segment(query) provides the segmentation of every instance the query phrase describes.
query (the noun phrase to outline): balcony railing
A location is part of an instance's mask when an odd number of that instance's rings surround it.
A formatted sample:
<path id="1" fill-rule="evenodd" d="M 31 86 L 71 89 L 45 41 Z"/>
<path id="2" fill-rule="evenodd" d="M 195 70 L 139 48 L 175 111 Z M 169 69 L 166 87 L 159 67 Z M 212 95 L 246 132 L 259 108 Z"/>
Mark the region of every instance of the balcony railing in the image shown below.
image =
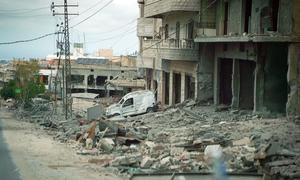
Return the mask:
<path id="1" fill-rule="evenodd" d="M 149 48 L 147 47 L 156 48 L 162 48 L 179 49 L 195 49 L 196 47 L 195 43 L 194 43 L 193 39 L 168 39 L 164 40 L 148 40 L 144 41 L 144 48 Z"/>
<path id="2" fill-rule="evenodd" d="M 146 51 L 143 51 L 143 56 L 155 58 L 158 54 L 162 59 L 175 60 L 195 61 L 199 60 L 199 52 L 197 47 L 193 40 L 185 39 L 168 39 L 166 40 L 148 40 L 144 41 L 143 47 Z"/>

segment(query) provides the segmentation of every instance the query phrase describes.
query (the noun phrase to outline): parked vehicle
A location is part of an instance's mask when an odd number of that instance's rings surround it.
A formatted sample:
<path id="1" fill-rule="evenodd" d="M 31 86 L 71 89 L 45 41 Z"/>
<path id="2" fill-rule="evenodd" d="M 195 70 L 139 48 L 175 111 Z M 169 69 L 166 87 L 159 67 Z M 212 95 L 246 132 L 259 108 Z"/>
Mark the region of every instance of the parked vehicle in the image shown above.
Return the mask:
<path id="1" fill-rule="evenodd" d="M 106 109 L 106 116 L 109 117 L 120 115 L 125 117 L 130 116 L 142 114 L 152 112 L 157 110 L 157 106 L 155 100 L 155 96 L 153 92 L 148 90 L 144 90 L 140 91 L 137 91 L 126 94 L 117 104 L 114 104 L 110 106 Z"/>

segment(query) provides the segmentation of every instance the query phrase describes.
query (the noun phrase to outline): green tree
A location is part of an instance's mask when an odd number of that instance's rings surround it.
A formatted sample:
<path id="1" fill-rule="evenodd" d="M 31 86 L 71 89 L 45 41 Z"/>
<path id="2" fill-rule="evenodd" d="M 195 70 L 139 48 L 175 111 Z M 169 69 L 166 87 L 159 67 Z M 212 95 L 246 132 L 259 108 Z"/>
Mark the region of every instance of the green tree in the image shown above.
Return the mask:
<path id="1" fill-rule="evenodd" d="M 9 84 L 4 85 L 3 89 L 0 90 L 0 94 L 2 98 L 3 97 L 5 100 L 11 98 L 16 98 L 16 94 L 15 90 L 17 89 L 16 82 L 15 80 L 11 80 L 7 83 Z"/>
<path id="2" fill-rule="evenodd" d="M 13 98 L 17 99 L 19 102 L 23 102 L 27 105 L 31 100 L 31 99 L 37 96 L 37 95 L 45 92 L 45 88 L 43 84 L 39 79 L 39 66 L 37 61 L 19 61 L 14 63 L 15 65 L 16 71 L 15 80 L 11 81 L 6 85 L 4 87 L 1 91 L 1 95 L 4 99 Z"/>

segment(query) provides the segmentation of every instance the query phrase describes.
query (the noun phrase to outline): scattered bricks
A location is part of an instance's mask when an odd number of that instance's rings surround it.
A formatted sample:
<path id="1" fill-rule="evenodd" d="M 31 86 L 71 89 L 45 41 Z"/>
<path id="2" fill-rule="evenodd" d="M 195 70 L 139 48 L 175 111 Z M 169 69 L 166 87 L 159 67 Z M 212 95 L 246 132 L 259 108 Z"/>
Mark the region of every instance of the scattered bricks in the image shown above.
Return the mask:
<path id="1" fill-rule="evenodd" d="M 246 137 L 245 138 L 235 141 L 233 141 L 233 145 L 235 146 L 239 146 L 250 145 L 251 141 L 250 138 Z"/>
<path id="2" fill-rule="evenodd" d="M 154 161 L 154 159 L 153 159 L 148 156 L 147 156 L 143 158 L 140 165 L 141 168 L 150 168 L 152 165 Z"/>

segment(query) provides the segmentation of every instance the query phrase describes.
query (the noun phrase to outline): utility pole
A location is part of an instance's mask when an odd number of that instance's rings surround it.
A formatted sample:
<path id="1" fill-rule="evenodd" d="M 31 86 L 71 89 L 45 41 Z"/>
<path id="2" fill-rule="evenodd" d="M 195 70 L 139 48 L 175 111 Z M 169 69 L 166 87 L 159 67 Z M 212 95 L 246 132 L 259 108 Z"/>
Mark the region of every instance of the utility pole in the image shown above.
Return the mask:
<path id="1" fill-rule="evenodd" d="M 62 5 L 55 5 L 52 1 L 51 8 L 53 12 L 53 16 L 59 15 L 63 15 L 64 17 L 64 27 L 63 31 L 64 37 L 64 48 L 63 52 L 64 56 L 63 71 L 62 70 L 63 82 L 63 91 L 62 95 L 63 101 L 63 109 L 64 111 L 65 119 L 68 120 L 72 118 L 72 107 L 71 86 L 71 71 L 70 52 L 69 31 L 69 15 L 77 15 L 79 14 L 74 14 L 68 13 L 68 7 L 78 7 L 78 5 L 68 5 L 67 0 L 64 0 L 64 4 Z M 63 7 L 63 13 L 56 13 L 54 9 L 54 8 L 58 7 Z"/>

